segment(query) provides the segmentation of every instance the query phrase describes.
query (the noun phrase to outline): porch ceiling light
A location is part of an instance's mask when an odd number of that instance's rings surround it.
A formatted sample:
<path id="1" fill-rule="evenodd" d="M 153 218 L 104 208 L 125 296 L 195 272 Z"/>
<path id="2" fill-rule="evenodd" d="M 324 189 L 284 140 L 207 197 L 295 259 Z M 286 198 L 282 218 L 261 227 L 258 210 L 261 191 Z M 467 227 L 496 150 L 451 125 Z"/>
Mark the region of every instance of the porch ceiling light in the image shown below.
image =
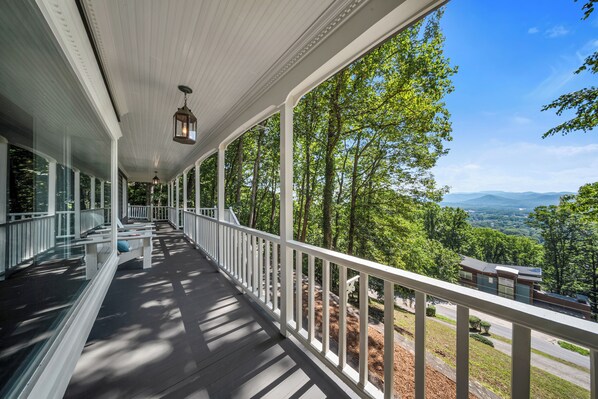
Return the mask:
<path id="1" fill-rule="evenodd" d="M 184 93 L 184 106 L 178 109 L 173 118 L 173 140 L 180 143 L 187 144 L 196 144 L 197 119 L 187 106 L 187 94 L 192 94 L 192 89 L 186 86 L 180 85 L 177 88 Z"/>
<path id="2" fill-rule="evenodd" d="M 160 182 L 160 180 L 157 175 L 157 171 L 155 171 L 155 175 L 152 180 L 153 185 L 158 185 Z"/>

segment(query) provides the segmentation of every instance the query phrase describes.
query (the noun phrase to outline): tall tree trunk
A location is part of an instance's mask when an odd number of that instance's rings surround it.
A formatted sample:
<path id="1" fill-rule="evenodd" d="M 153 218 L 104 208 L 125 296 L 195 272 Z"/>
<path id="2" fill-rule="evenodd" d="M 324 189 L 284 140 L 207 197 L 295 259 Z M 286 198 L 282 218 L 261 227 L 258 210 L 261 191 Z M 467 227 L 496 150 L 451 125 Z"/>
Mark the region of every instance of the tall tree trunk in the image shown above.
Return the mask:
<path id="1" fill-rule="evenodd" d="M 357 183 L 358 173 L 358 166 L 360 157 L 361 131 L 358 136 L 355 148 L 355 153 L 353 161 L 353 165 L 351 179 L 351 188 L 350 201 L 349 218 L 348 241 L 348 254 L 353 256 L 354 252 L 355 229 L 356 225 L 356 206 L 358 191 Z"/>
<path id="2" fill-rule="evenodd" d="M 331 92 L 329 100 L 328 121 L 327 137 L 326 141 L 324 175 L 323 200 L 322 230 L 323 234 L 323 247 L 329 249 L 332 247 L 332 212 L 333 198 L 335 165 L 334 158 L 336 148 L 341 134 L 342 124 L 340 105 L 339 102 L 344 81 L 345 69 L 336 75 L 334 81 L 334 86 Z"/>
<path id="3" fill-rule="evenodd" d="M 241 201 L 241 189 L 243 181 L 243 158 L 244 144 L 243 140 L 245 139 L 243 134 L 238 140 L 239 140 L 236 157 L 236 181 L 235 204 L 238 205 Z"/>
<path id="4" fill-rule="evenodd" d="M 256 156 L 253 167 L 253 175 L 251 188 L 250 201 L 250 209 L 249 214 L 248 227 L 255 228 L 256 222 L 256 217 L 257 193 L 259 181 L 260 165 L 261 157 L 262 141 L 264 134 L 265 128 L 266 126 L 264 121 L 258 125 L 258 131 L 257 147 Z"/>

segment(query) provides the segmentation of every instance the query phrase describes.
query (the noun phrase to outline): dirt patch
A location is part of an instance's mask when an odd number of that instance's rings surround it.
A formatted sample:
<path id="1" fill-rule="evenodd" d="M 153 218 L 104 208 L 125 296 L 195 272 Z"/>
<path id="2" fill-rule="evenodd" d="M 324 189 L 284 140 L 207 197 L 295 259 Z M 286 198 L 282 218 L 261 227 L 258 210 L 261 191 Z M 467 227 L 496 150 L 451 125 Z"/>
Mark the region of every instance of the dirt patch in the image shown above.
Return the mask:
<path id="1" fill-rule="evenodd" d="M 394 362 L 395 373 L 394 388 L 395 395 L 406 399 L 415 397 L 415 362 L 413 354 L 399 345 L 395 345 Z M 370 382 L 382 389 L 384 377 L 384 335 L 369 325 L 368 330 L 368 365 Z M 456 386 L 455 382 L 431 366 L 426 365 L 426 397 L 436 399 L 451 399 L 456 397 Z M 359 361 L 359 323 L 358 312 L 348 305 L 347 318 L 347 363 L 357 369 Z M 331 350 L 337 345 L 339 333 L 339 306 L 331 294 L 329 311 Z M 321 340 L 322 322 L 322 292 L 318 289 L 315 294 L 314 304 L 315 312 L 315 329 L 316 337 Z M 306 322 L 307 316 L 308 294 L 307 285 L 303 284 L 303 317 Z M 470 393 L 469 397 L 474 399 L 477 397 Z"/>

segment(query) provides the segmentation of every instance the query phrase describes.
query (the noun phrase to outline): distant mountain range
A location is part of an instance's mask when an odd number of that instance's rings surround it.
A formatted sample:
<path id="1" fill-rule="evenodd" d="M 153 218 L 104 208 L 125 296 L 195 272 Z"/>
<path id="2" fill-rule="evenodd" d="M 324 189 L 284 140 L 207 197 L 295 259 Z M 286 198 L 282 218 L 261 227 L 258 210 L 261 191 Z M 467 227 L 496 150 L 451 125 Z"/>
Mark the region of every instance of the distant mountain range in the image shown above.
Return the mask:
<path id="1" fill-rule="evenodd" d="M 490 208 L 515 209 L 529 211 L 538 206 L 547 205 L 554 205 L 558 204 L 561 196 L 572 193 L 566 192 L 550 192 L 546 193 L 526 192 L 519 193 L 515 192 L 493 191 L 481 191 L 483 192 L 461 193 L 451 193 L 446 195 L 440 204 L 444 206 L 449 206 L 458 207 L 466 209 L 485 209 Z"/>

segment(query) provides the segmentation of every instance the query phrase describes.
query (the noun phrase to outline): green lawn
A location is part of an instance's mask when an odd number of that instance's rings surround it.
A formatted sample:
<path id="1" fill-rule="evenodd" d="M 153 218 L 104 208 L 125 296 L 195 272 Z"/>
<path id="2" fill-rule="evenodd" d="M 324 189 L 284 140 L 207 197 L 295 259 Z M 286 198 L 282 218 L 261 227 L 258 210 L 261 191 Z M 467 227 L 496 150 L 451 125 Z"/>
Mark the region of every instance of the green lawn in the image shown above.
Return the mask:
<path id="1" fill-rule="evenodd" d="M 505 399 L 510 397 L 511 364 L 511 357 L 483 343 L 470 339 L 470 377 Z M 565 397 L 569 399 L 584 398 L 590 398 L 590 392 L 559 377 L 532 366 L 531 371 L 531 397 L 551 399 L 559 399 Z M 426 349 L 440 358 L 450 366 L 454 368 L 456 364 L 456 351 L 455 347 L 456 337 L 456 329 L 436 321 L 432 318 L 427 318 L 426 329 Z M 408 338 L 412 339 L 414 333 L 415 317 L 412 313 L 395 306 L 395 324 L 399 331 Z M 371 299 L 370 304 L 372 309 L 383 310 L 383 304 Z"/>

